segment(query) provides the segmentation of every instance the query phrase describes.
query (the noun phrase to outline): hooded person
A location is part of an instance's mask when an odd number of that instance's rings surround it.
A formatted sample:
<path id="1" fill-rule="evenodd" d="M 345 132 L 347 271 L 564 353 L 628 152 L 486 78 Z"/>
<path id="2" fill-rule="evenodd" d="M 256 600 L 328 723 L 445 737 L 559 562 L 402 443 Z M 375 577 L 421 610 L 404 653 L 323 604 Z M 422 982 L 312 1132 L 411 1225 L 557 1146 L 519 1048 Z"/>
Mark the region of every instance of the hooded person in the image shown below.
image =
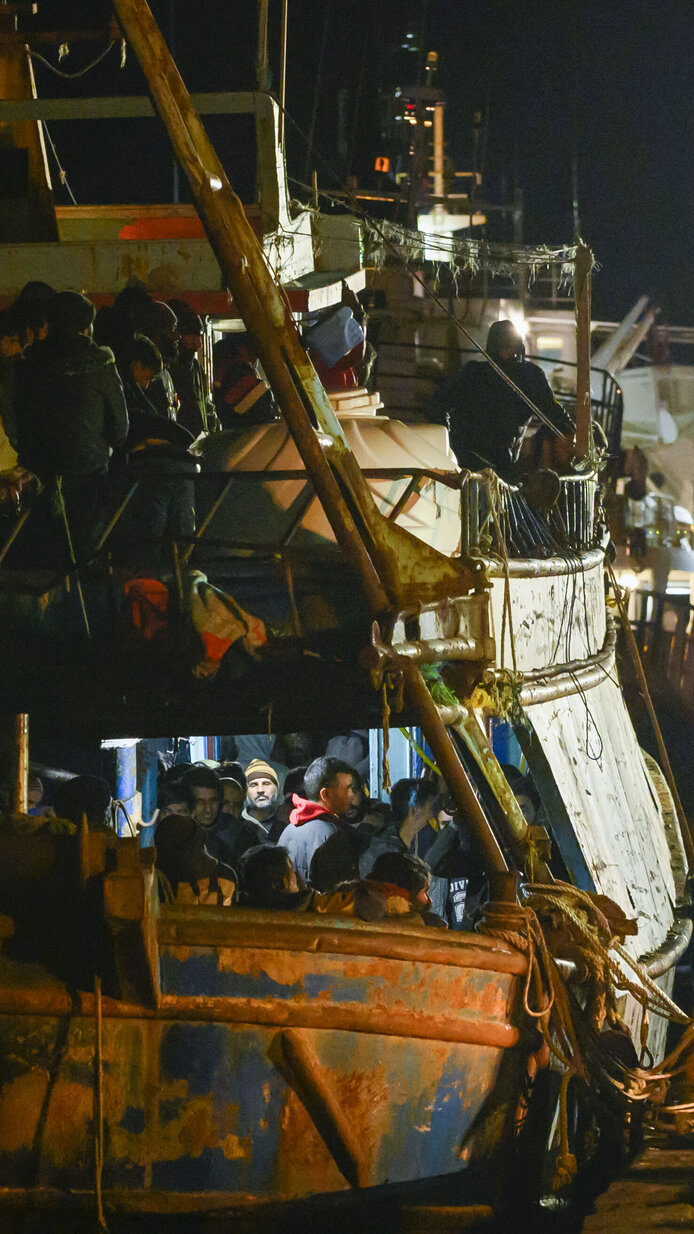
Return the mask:
<path id="1" fill-rule="evenodd" d="M 37 475 L 45 486 L 52 516 L 68 520 L 77 558 L 85 554 L 95 533 L 95 526 L 109 496 L 108 466 L 111 453 L 125 441 L 128 431 L 128 418 L 122 385 L 111 350 L 95 345 L 90 337 L 95 313 L 93 304 L 78 292 L 66 291 L 55 294 L 46 306 L 49 328 L 48 337 L 32 346 L 15 373 L 13 411 L 16 430 L 16 446 L 20 465 Z"/>
<path id="2" fill-rule="evenodd" d="M 443 382 L 435 394 L 432 410 L 436 419 L 448 423 L 451 446 L 461 466 L 473 470 L 491 467 L 504 479 L 510 480 L 525 429 L 533 415 L 532 409 L 492 366 L 491 362 L 473 360 L 464 365 L 458 373 Z M 573 436 L 575 426 L 569 416 L 555 399 L 545 375 L 540 366 L 525 359 L 525 350 L 521 337 L 509 319 L 491 323 L 485 349 L 496 364 L 538 409 L 542 417 L 556 427 L 563 436 Z"/>
<path id="3" fill-rule="evenodd" d="M 278 844 L 287 848 L 297 873 L 307 882 L 313 856 L 319 846 L 342 828 L 349 828 L 350 824 L 343 816 L 359 803 L 355 789 L 358 778 L 352 767 L 338 759 L 322 757 L 314 760 L 307 769 L 304 778 L 306 797 L 293 796 L 294 808 L 290 815 L 290 822 L 279 838 Z"/>
<path id="4" fill-rule="evenodd" d="M 432 910 L 429 894 L 431 878 L 430 868 L 422 859 L 410 852 L 393 852 L 381 852 L 365 881 L 372 884 L 384 899 L 386 916 L 409 917 L 416 921 L 439 928 L 447 928 L 447 924 L 443 917 Z"/>
<path id="5" fill-rule="evenodd" d="M 419 854 L 419 836 L 427 828 L 430 821 L 438 812 L 441 790 L 439 784 L 432 780 L 422 779 L 401 779 L 393 785 L 390 800 L 390 819 L 386 826 L 376 831 L 371 831 L 370 841 L 359 858 L 359 872 L 362 877 L 368 875 L 380 855 L 387 852 Z"/>

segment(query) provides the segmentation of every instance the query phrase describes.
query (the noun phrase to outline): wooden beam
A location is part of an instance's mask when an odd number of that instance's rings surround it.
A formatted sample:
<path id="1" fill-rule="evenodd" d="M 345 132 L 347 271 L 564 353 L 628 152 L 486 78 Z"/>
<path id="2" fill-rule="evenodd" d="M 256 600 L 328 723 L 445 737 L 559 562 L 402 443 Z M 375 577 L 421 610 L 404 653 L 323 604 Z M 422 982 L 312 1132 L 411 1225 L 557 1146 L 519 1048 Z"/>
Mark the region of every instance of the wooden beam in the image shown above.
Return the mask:
<path id="1" fill-rule="evenodd" d="M 576 323 L 577 371 L 576 408 L 576 454 L 579 459 L 587 458 L 591 450 L 590 354 L 591 300 L 591 272 L 593 261 L 592 251 L 583 241 L 579 240 L 574 270 L 574 288 Z"/>
<path id="2" fill-rule="evenodd" d="M 6 98 L 0 100 L 0 122 L 12 122 L 42 119 L 48 121 L 69 120 L 141 118 L 156 117 L 156 112 L 150 98 L 144 94 L 81 98 L 48 98 L 28 99 Z M 255 114 L 258 110 L 269 110 L 273 102 L 267 94 L 255 92 L 207 92 L 191 96 L 192 104 L 199 115 Z"/>

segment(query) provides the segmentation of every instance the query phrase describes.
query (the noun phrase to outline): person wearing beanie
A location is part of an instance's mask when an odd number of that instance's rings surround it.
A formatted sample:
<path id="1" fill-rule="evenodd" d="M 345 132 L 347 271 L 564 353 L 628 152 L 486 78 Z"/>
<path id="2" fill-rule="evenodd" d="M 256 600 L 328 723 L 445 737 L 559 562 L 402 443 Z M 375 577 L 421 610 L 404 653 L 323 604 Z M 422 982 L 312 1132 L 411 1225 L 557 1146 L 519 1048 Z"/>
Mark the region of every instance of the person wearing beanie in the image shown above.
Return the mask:
<path id="1" fill-rule="evenodd" d="M 432 414 L 435 419 L 448 424 L 451 446 L 461 467 L 477 470 L 491 466 L 505 481 L 513 478 L 514 466 L 524 433 L 533 413 L 524 400 L 487 361 L 472 360 L 439 387 L 434 397 Z M 522 338 L 509 319 L 491 323 L 485 349 L 496 364 L 564 437 L 572 438 L 575 426 L 568 415 L 555 399 L 544 372 L 539 365 L 526 360 Z"/>
<path id="2" fill-rule="evenodd" d="M 13 415 L 19 464 L 39 477 L 44 484 L 46 513 L 54 526 L 56 542 L 66 545 L 67 539 L 62 520 L 67 517 L 77 558 L 84 556 L 95 538 L 97 521 L 109 498 L 108 466 L 111 453 L 124 442 L 128 432 L 128 418 L 123 390 L 112 351 L 93 343 L 91 335 L 95 312 L 92 302 L 78 292 L 66 291 L 55 294 L 45 305 L 49 330 L 46 337 L 32 346 L 15 372 Z"/>
<path id="3" fill-rule="evenodd" d="M 274 841 L 278 837 L 274 834 L 273 825 L 276 821 L 275 816 L 281 800 L 278 773 L 271 764 L 262 759 L 252 759 L 245 769 L 246 783 L 246 801 L 242 814 L 242 818 L 254 825 L 260 836 L 260 842 Z"/>

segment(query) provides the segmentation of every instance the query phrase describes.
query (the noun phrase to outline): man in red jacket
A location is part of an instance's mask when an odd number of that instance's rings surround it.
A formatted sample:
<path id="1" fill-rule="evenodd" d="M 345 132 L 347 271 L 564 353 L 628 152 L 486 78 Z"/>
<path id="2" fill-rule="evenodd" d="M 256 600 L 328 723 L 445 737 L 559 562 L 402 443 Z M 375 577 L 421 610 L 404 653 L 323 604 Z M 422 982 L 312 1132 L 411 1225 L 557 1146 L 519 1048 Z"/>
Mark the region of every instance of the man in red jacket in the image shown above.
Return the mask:
<path id="1" fill-rule="evenodd" d="M 290 815 L 290 822 L 278 840 L 278 844 L 287 849 L 297 873 L 308 882 L 311 859 L 317 848 L 340 829 L 350 825 L 344 818 L 345 812 L 358 805 L 358 777 L 352 767 L 337 758 L 319 757 L 311 763 L 304 776 L 306 798 L 293 795 L 294 808 Z"/>

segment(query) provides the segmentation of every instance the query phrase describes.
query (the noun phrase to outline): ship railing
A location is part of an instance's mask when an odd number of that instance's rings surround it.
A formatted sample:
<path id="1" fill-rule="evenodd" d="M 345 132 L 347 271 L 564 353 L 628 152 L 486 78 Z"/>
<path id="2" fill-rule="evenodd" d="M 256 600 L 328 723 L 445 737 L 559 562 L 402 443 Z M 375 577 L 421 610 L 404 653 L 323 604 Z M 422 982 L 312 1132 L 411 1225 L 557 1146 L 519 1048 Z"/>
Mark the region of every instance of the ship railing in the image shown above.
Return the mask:
<path id="1" fill-rule="evenodd" d="M 632 627 L 643 663 L 650 689 L 656 698 L 676 701 L 694 714 L 694 608 L 688 595 L 669 594 L 640 589 L 631 593 L 629 600 L 629 610 Z"/>
<path id="2" fill-rule="evenodd" d="M 512 558 L 547 557 L 570 550 L 581 551 L 592 547 L 595 541 L 594 510 L 598 484 L 596 475 L 559 477 L 559 499 L 546 515 L 536 512 L 518 486 L 506 483 L 491 471 L 476 473 L 411 467 L 363 468 L 366 481 L 404 482 L 386 515 L 395 522 L 413 497 L 428 485 L 440 484 L 458 493 L 461 529 L 460 552 L 465 556 L 472 552 Z M 259 556 L 284 552 L 294 539 L 316 495 L 306 471 L 299 469 L 246 470 L 158 473 L 150 479 L 153 486 L 163 482 L 195 488 L 196 527 L 193 533 L 177 539 L 178 564 L 185 567 L 196 550 Z M 286 482 L 303 485 L 291 499 L 279 538 L 263 541 L 255 537 L 251 540 L 222 534 L 214 526 L 214 520 L 235 486 L 270 486 Z M 93 554 L 108 554 L 119 539 L 116 534 L 139 489 L 150 482 L 142 476 L 124 487 L 105 512 L 93 541 Z M 0 567 L 17 540 L 11 559 L 13 565 L 21 564 L 21 538 L 32 508 L 27 504 L 19 513 L 0 549 Z M 145 551 L 149 546 L 144 528 L 137 541 Z M 163 542 L 150 536 L 151 546 Z"/>
<path id="3" fill-rule="evenodd" d="M 559 495 L 554 505 L 544 515 L 533 508 L 521 488 L 503 481 L 491 471 L 478 473 L 464 472 L 461 478 L 461 549 L 464 556 L 472 552 L 488 553 L 496 557 L 523 558 L 561 555 L 567 551 L 582 552 L 594 547 L 597 541 L 596 508 L 599 485 L 597 474 L 559 476 Z"/>

